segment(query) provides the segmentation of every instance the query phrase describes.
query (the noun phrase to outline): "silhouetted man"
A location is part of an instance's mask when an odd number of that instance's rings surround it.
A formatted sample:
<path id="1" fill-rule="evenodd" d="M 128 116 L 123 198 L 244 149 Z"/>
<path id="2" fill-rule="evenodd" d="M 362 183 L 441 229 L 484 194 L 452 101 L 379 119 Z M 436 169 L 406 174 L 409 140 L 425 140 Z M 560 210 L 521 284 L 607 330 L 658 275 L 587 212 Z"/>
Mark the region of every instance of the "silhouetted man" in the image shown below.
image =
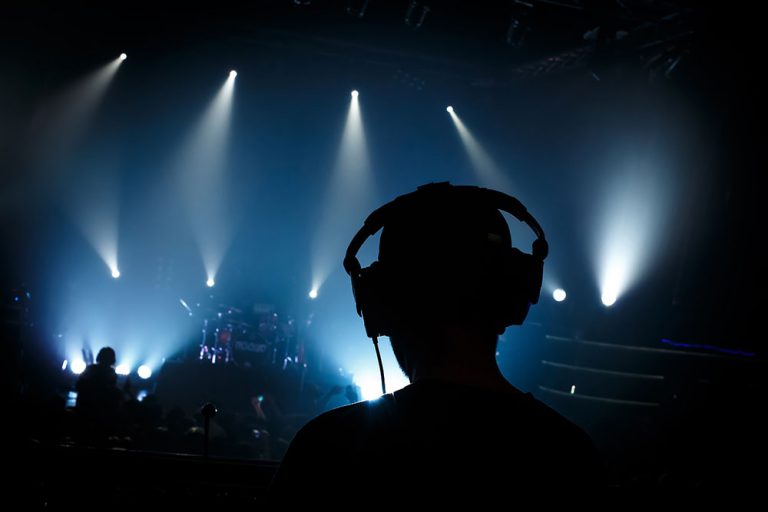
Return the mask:
<path id="1" fill-rule="evenodd" d="M 76 410 L 80 419 L 94 427 L 101 433 L 109 433 L 108 430 L 113 427 L 122 399 L 122 393 L 117 386 L 117 376 L 114 367 L 116 360 L 115 350 L 110 347 L 104 347 L 98 351 L 95 364 L 90 364 L 79 377 L 76 384 L 77 397 Z"/>
<path id="2" fill-rule="evenodd" d="M 415 499 L 424 502 L 446 502 L 467 497 L 491 501 L 533 493 L 542 500 L 567 496 L 540 492 L 583 491 L 602 486 L 602 466 L 590 439 L 583 431 L 532 396 L 515 388 L 504 378 L 495 361 L 498 336 L 508 326 L 522 323 L 531 303 L 537 303 L 548 245 L 539 225 L 518 200 L 493 190 L 439 184 L 429 184 L 388 204 L 371 214 L 350 245 L 343 265 L 351 277 L 357 306 L 370 337 L 388 335 L 399 365 L 412 384 L 380 398 L 335 409 L 312 420 L 295 436 L 270 489 L 273 502 L 284 496 L 343 503 L 345 492 L 367 497 L 373 505 L 387 500 L 403 504 Z M 510 233 L 500 210 L 507 211 L 529 225 L 537 236 L 531 255 L 512 247 Z M 355 256 L 364 241 L 382 228 L 378 261 L 362 269 Z"/>

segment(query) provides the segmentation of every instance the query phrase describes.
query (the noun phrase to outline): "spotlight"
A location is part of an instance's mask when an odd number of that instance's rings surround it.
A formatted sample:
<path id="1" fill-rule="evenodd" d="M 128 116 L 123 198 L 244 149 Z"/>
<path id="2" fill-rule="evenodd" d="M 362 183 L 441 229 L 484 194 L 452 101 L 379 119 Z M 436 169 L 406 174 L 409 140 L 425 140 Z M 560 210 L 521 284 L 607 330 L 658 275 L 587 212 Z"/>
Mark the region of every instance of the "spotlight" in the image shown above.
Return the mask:
<path id="1" fill-rule="evenodd" d="M 230 79 L 231 78 L 235 78 L 237 76 L 237 72 L 235 70 L 231 70 L 229 74 Z"/>
<path id="2" fill-rule="evenodd" d="M 311 299 L 316 299 L 318 295 L 318 293 L 317 289 L 313 288 L 314 289 L 310 290 L 309 294 L 308 294 Z"/>
<path id="3" fill-rule="evenodd" d="M 145 380 L 150 378 L 152 374 L 152 371 L 149 366 L 145 365 L 140 365 L 137 371 L 137 372 L 140 378 L 145 379 Z"/>
<path id="4" fill-rule="evenodd" d="M 561 302 L 565 300 L 566 298 L 566 293 L 564 289 L 558 288 L 553 291 L 553 299 L 557 302 Z"/>
<path id="5" fill-rule="evenodd" d="M 127 59 L 127 54 L 125 53 L 121 53 L 119 57 L 120 61 L 123 61 Z"/>
<path id="6" fill-rule="evenodd" d="M 64 359 L 61 368 L 62 371 L 66 370 L 66 369 L 68 365 L 68 360 Z"/>
<path id="7" fill-rule="evenodd" d="M 72 372 L 77 375 L 81 374 L 86 368 L 86 363 L 82 360 L 76 360 L 71 363 L 70 367 Z"/>
<path id="8" fill-rule="evenodd" d="M 121 274 L 117 268 L 113 268 L 111 272 L 112 277 L 115 279 L 119 278 Z"/>
<path id="9" fill-rule="evenodd" d="M 453 107 L 449 105 L 446 109 L 447 112 L 449 113 L 453 113 L 454 111 Z"/>
<path id="10" fill-rule="evenodd" d="M 602 303 L 607 307 L 612 306 L 616 302 L 617 298 L 617 293 L 613 292 L 607 290 L 602 293 L 601 298 Z"/>
<path id="11" fill-rule="evenodd" d="M 352 90 L 351 93 L 351 97 L 353 98 L 357 98 L 359 94 L 360 93 L 356 90 Z"/>
<path id="12" fill-rule="evenodd" d="M 130 369 L 127 364 L 121 364 L 117 366 L 115 370 L 117 375 L 129 375 L 130 371 Z"/>
<path id="13" fill-rule="evenodd" d="M 213 278 L 208 278 L 206 282 L 206 285 L 209 287 L 213 287 L 215 284 L 215 282 Z"/>

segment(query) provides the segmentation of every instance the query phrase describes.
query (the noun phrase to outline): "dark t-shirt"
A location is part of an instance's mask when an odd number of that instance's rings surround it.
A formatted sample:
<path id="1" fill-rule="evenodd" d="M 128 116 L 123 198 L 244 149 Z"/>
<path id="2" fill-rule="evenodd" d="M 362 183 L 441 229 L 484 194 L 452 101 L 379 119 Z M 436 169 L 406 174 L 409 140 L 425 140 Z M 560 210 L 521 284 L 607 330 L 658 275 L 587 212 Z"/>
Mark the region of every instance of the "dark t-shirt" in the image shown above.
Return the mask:
<path id="1" fill-rule="evenodd" d="M 79 413 L 88 417 L 109 418 L 116 413 L 120 405 L 121 395 L 120 390 L 116 387 L 117 377 L 114 369 L 110 366 L 98 364 L 90 364 L 78 379 L 76 385 L 77 397 L 76 408 Z"/>
<path id="2" fill-rule="evenodd" d="M 592 442 L 582 430 L 528 393 L 503 393 L 438 381 L 422 381 L 372 401 L 362 402 L 332 410 L 310 421 L 295 437 L 272 484 L 270 495 L 273 502 L 285 496 L 308 500 L 331 501 L 330 496 L 369 494 L 375 488 L 384 494 L 377 499 L 390 500 L 400 495 L 442 501 L 481 495 L 491 497 L 502 493 L 573 489 L 586 490 L 604 485 L 603 467 Z"/>

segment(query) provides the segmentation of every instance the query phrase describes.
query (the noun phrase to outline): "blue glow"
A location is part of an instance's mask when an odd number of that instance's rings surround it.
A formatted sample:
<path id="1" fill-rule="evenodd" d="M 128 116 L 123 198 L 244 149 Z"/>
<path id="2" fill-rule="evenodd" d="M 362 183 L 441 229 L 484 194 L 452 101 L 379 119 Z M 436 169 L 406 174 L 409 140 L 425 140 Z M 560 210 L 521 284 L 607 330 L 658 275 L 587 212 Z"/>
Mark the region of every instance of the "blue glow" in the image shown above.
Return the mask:
<path id="1" fill-rule="evenodd" d="M 703 344 L 692 344 L 672 341 L 667 339 L 661 339 L 661 342 L 675 347 L 707 350 L 733 355 L 737 355 L 749 357 L 754 357 L 756 353 L 735 349 L 730 349 L 713 345 Z"/>

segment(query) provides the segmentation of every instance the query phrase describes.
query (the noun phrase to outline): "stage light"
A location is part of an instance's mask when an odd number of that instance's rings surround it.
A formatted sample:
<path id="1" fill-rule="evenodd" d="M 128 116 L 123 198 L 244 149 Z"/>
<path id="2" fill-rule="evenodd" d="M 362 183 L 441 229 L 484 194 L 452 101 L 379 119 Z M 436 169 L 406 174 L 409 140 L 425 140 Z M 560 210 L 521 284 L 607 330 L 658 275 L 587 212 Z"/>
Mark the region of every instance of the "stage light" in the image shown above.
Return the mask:
<path id="1" fill-rule="evenodd" d="M 116 374 L 121 375 L 129 375 L 130 373 L 130 369 L 128 365 L 126 364 L 119 364 L 115 369 Z"/>
<path id="2" fill-rule="evenodd" d="M 617 294 L 615 290 L 607 290 L 602 293 L 601 298 L 602 303 L 607 307 L 611 306 L 616 302 L 617 298 Z"/>
<path id="3" fill-rule="evenodd" d="M 127 54 L 125 53 L 121 53 L 120 58 L 119 56 L 120 61 L 123 61 L 127 59 Z"/>
<path id="4" fill-rule="evenodd" d="M 86 363 L 82 360 L 76 360 L 71 363 L 70 367 L 72 372 L 77 375 L 81 374 L 86 368 Z"/>
<path id="5" fill-rule="evenodd" d="M 553 291 L 553 299 L 557 302 L 561 302 L 565 300 L 566 298 L 566 293 L 564 289 L 558 288 Z"/>
<path id="6" fill-rule="evenodd" d="M 359 93 L 357 90 L 352 90 L 351 93 L 351 97 L 356 99 L 358 97 Z"/>
<path id="7" fill-rule="evenodd" d="M 310 290 L 309 294 L 308 294 L 311 299 L 316 299 L 318 295 L 318 293 L 317 289 L 312 288 L 314 289 Z"/>
<path id="8" fill-rule="evenodd" d="M 214 279 L 212 278 L 208 278 L 206 282 L 206 285 L 209 287 L 214 287 L 215 283 Z"/>
<path id="9" fill-rule="evenodd" d="M 68 360 L 65 359 L 62 364 L 61 369 L 62 371 L 66 370 L 66 369 L 68 365 Z"/>
<path id="10" fill-rule="evenodd" d="M 237 75 L 237 71 L 233 70 L 232 69 L 229 73 L 229 77 L 231 78 L 235 78 Z"/>
<path id="11" fill-rule="evenodd" d="M 152 374 L 152 371 L 150 367 L 146 365 L 140 365 L 137 371 L 139 377 L 145 380 L 150 378 Z"/>
<path id="12" fill-rule="evenodd" d="M 113 268 L 111 272 L 111 276 L 115 279 L 119 278 L 121 274 L 117 268 Z"/>
<path id="13" fill-rule="evenodd" d="M 452 106 L 448 106 L 446 109 L 447 112 L 449 113 L 453 113 L 454 111 L 453 107 Z"/>

